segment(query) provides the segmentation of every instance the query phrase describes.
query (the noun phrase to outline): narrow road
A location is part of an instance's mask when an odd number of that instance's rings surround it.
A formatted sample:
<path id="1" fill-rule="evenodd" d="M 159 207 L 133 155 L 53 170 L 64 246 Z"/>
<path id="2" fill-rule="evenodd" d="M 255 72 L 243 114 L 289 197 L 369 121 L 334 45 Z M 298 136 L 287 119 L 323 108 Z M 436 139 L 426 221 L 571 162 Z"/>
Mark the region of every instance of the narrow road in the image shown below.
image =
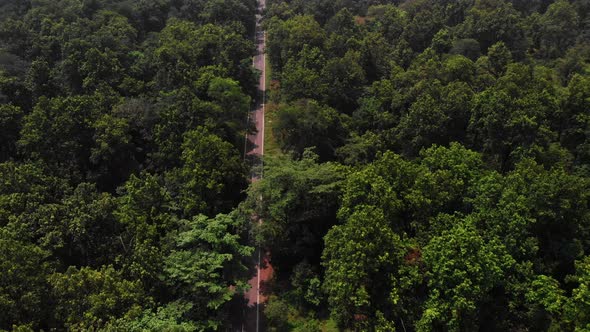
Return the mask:
<path id="1" fill-rule="evenodd" d="M 256 35 L 257 53 L 253 60 L 253 66 L 261 73 L 258 85 L 259 97 L 255 104 L 255 108 L 250 114 L 248 120 L 256 126 L 256 132 L 247 136 L 245 148 L 246 152 L 246 157 L 252 167 L 251 181 L 255 182 L 261 179 L 263 175 L 264 140 L 265 130 L 266 70 L 266 56 L 265 52 L 266 40 L 266 33 L 262 28 L 260 23 L 266 4 L 266 0 L 259 0 L 258 11 L 256 18 Z M 265 321 L 263 311 L 267 298 L 265 289 L 273 274 L 273 269 L 271 265 L 270 254 L 258 247 L 252 260 L 252 276 L 249 282 L 251 288 L 244 296 L 244 300 L 241 304 L 240 319 L 233 319 L 239 323 L 234 323 L 233 331 L 250 332 L 261 332 L 266 331 Z"/>
<path id="2" fill-rule="evenodd" d="M 258 157 L 261 161 L 261 158 L 264 154 L 264 141 L 265 127 L 264 123 L 266 91 L 266 56 L 265 52 L 266 40 L 266 33 L 262 29 L 260 23 L 262 18 L 261 14 L 265 7 L 265 0 L 260 0 L 258 9 L 260 13 L 256 15 L 256 35 L 257 53 L 253 60 L 253 67 L 261 73 L 258 84 L 259 98 L 256 102 L 255 110 L 250 115 L 250 121 L 255 124 L 256 132 L 248 136 L 247 148 L 249 156 Z M 262 175 L 260 174 L 252 174 L 252 181 L 257 181 Z"/>

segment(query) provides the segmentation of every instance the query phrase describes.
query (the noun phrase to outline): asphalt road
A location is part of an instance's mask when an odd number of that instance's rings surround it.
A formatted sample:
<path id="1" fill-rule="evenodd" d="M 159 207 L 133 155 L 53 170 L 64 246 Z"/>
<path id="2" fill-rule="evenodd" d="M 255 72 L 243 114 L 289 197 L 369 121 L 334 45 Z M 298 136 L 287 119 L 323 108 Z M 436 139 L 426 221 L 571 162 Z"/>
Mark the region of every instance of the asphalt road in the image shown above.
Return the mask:
<path id="1" fill-rule="evenodd" d="M 273 271 L 270 255 L 267 251 L 258 248 L 251 260 L 251 278 L 249 282 L 251 289 L 245 293 L 243 299 L 234 304 L 232 314 L 240 317 L 232 317 L 233 325 L 232 331 L 251 332 L 259 332 L 266 331 L 266 327 L 263 310 L 268 297 L 268 282 L 272 279 Z M 261 15 L 266 5 L 266 0 L 259 0 L 259 13 L 256 18 L 257 22 L 256 35 L 257 53 L 253 60 L 253 67 L 261 72 L 259 83 L 259 97 L 255 104 L 255 109 L 249 113 L 249 120 L 255 127 L 257 131 L 247 136 L 246 147 L 246 157 L 252 166 L 251 181 L 255 182 L 262 178 L 263 174 L 262 169 L 263 164 L 265 124 L 264 118 L 265 114 L 266 84 L 266 56 L 265 52 L 266 40 L 266 34 L 260 26 Z"/>
<path id="2" fill-rule="evenodd" d="M 259 156 L 264 156 L 264 135 L 265 129 L 264 124 L 264 120 L 266 89 L 266 56 L 264 52 L 266 41 L 266 34 L 257 27 L 256 40 L 257 38 L 257 54 L 254 58 L 253 62 L 254 68 L 260 71 L 261 73 L 258 85 L 260 98 L 256 103 L 256 109 L 250 113 L 250 121 L 256 126 L 256 132 L 248 136 L 249 150 L 246 154 L 250 155 Z M 259 176 L 254 176 L 252 180 L 256 181 Z"/>

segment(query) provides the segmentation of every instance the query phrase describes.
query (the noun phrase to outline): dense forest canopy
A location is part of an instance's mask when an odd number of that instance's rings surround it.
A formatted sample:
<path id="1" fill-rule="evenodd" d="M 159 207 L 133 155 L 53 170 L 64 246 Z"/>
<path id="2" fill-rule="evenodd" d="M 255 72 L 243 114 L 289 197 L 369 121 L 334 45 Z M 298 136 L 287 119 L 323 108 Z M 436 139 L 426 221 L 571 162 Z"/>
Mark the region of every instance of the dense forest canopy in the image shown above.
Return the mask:
<path id="1" fill-rule="evenodd" d="M 285 155 L 267 164 L 266 179 L 252 187 L 245 204 L 266 220 L 258 231 L 260 241 L 271 248 L 277 273 L 275 293 L 265 309 L 273 330 L 430 331 L 584 331 L 590 328 L 588 280 L 590 215 L 589 203 L 590 183 L 590 117 L 590 5 L 589 1 L 425 0 L 324 1 L 270 0 L 267 9 L 268 53 L 273 70 L 270 106 L 274 139 Z M 265 205 L 256 204 L 256 197 L 263 197 Z"/>
<path id="2" fill-rule="evenodd" d="M 231 305 L 248 287 L 250 257 L 257 245 L 269 250 L 276 273 L 264 311 L 269 331 L 587 331 L 590 323 L 590 0 L 268 0 L 263 22 L 268 38 L 266 51 L 272 72 L 267 111 L 269 153 L 265 158 L 264 179 L 249 185 L 249 166 L 243 159 L 244 137 L 254 129 L 246 120 L 257 96 L 258 73 L 252 68 L 257 2 L 253 0 L 0 0 L 0 331 L 224 331 L 231 327 Z"/>
<path id="3" fill-rule="evenodd" d="M 0 6 L 0 272 L 0 330 L 114 330 L 118 331 L 217 330 L 227 325 L 229 312 L 226 308 L 236 289 L 243 289 L 246 269 L 242 261 L 253 250 L 240 238 L 245 228 L 231 212 L 242 199 L 247 185 L 247 168 L 241 157 L 244 133 L 250 129 L 245 120 L 256 91 L 256 74 L 251 67 L 256 1 L 77 1 L 1 1 Z"/>

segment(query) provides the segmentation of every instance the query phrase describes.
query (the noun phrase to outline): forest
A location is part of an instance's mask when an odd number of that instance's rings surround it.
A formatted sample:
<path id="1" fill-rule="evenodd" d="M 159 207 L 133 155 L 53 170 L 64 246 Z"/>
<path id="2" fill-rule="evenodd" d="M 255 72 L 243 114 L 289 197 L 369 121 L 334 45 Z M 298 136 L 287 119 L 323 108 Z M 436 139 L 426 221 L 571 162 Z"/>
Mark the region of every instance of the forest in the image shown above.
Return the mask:
<path id="1" fill-rule="evenodd" d="M 245 136 L 256 131 L 247 117 L 259 95 L 257 84 L 260 73 L 251 66 L 255 50 L 257 0 L 0 0 L 0 331 L 231 331 L 233 305 L 249 287 L 252 255 L 258 247 L 270 251 L 275 275 L 266 289 L 268 300 L 262 311 L 269 331 L 322 332 L 346 331 L 407 332 L 532 331 L 590 331 L 590 0 L 267 0 L 262 22 L 267 38 L 268 73 L 264 178 L 250 184 L 251 165 L 244 155 Z"/>

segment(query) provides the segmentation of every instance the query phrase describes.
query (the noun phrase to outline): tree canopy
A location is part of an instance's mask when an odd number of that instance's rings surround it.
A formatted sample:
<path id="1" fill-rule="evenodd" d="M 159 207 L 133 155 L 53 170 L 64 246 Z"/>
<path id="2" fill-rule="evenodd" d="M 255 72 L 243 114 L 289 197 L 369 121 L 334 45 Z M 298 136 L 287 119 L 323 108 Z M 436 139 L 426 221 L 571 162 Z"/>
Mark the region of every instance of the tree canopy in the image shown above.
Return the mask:
<path id="1" fill-rule="evenodd" d="M 232 328 L 235 311 L 252 276 L 254 247 L 267 251 L 276 275 L 263 286 L 269 302 L 260 308 L 270 331 L 590 331 L 590 2 L 582 0 L 271 0 L 261 13 L 256 0 L 0 0 L 0 331 L 224 331 Z M 262 158 L 263 178 L 251 182 L 246 138 L 255 131 L 249 112 L 261 102 L 266 103 L 267 155 Z M 267 94 L 258 90 L 259 74 L 252 66 L 261 29 L 266 30 L 269 81 Z"/>

